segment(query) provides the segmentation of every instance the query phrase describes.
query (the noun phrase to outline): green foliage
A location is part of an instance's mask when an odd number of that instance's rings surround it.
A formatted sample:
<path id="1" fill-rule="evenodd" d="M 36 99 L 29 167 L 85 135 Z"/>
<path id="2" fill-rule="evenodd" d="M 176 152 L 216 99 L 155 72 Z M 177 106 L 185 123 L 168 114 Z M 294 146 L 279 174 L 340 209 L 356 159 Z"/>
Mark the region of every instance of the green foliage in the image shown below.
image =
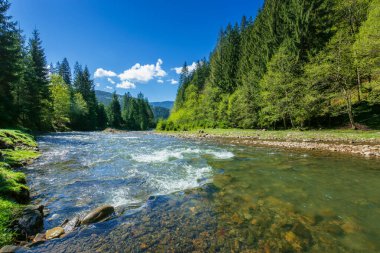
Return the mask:
<path id="1" fill-rule="evenodd" d="M 152 127 L 154 127 L 155 123 L 153 111 L 147 99 L 145 99 L 142 93 L 138 94 L 138 98 L 133 98 L 130 93 L 126 93 L 123 98 L 122 120 L 123 122 L 124 128 L 131 130 L 146 130 Z"/>
<path id="2" fill-rule="evenodd" d="M 88 106 L 86 102 L 83 98 L 82 94 L 76 92 L 73 96 L 70 115 L 71 127 L 73 129 L 81 130 L 85 130 L 84 125 L 83 127 L 82 120 L 86 118 L 87 118 L 88 112 Z"/>
<path id="3" fill-rule="evenodd" d="M 70 91 L 69 87 L 61 76 L 57 75 L 51 75 L 51 81 L 50 90 L 51 94 L 53 111 L 53 117 L 52 122 L 53 128 L 57 131 L 61 131 L 68 130 L 68 126 L 70 122 L 70 112 L 71 108 L 70 99 Z"/>
<path id="4" fill-rule="evenodd" d="M 99 103 L 98 105 L 98 109 L 97 113 L 98 117 L 98 125 L 99 129 L 105 129 L 107 127 L 108 119 L 105 107 L 103 104 Z"/>
<path id="5" fill-rule="evenodd" d="M 15 235 L 10 228 L 12 221 L 18 214 L 22 206 L 20 203 L 24 204 L 29 201 L 29 190 L 26 184 L 26 177 L 24 173 L 12 171 L 12 167 L 18 167 L 32 159 L 36 158 L 39 154 L 34 150 L 37 145 L 36 142 L 32 136 L 18 130 L 6 130 L 0 129 L 0 153 L 1 151 L 0 162 L 0 247 L 13 242 Z M 5 147 L 8 149 L 3 149 Z"/>
<path id="6" fill-rule="evenodd" d="M 58 69 L 58 74 L 62 77 L 64 82 L 68 85 L 71 85 L 72 81 L 71 71 L 69 63 L 67 59 L 68 58 L 64 58 L 62 62 L 62 63 L 59 64 Z M 53 66 L 52 68 L 54 68 Z"/>
<path id="7" fill-rule="evenodd" d="M 11 244 L 13 242 L 14 238 L 14 233 L 12 233 L 10 229 L 11 223 L 16 214 L 20 211 L 21 207 L 20 205 L 10 200 L 4 199 L 0 197 L 0 247 Z"/>
<path id="8" fill-rule="evenodd" d="M 13 22 L 9 16 L 7 16 L 7 12 L 10 6 L 9 2 L 4 0 L 0 0 L 0 127 L 10 126 L 16 123 L 17 111 L 14 107 L 15 102 L 13 95 L 16 86 L 22 82 L 22 77 L 20 74 L 23 69 L 23 65 L 22 38 L 20 32 L 17 28 L 17 23 Z"/>
<path id="9" fill-rule="evenodd" d="M 113 97 L 111 103 L 108 108 L 108 112 L 109 126 L 113 127 L 114 128 L 120 128 L 122 123 L 121 110 L 121 108 L 119 100 L 117 95 L 116 92 L 114 92 Z"/>
<path id="10" fill-rule="evenodd" d="M 351 0 L 347 1 L 329 0 L 293 1 L 267 0 L 254 21 L 243 17 L 240 25 L 229 25 L 220 32 L 217 44 L 210 56 L 209 61 L 203 60 L 191 74 L 185 63 L 180 78 L 180 83 L 174 108 L 168 120 L 159 122 L 157 129 L 178 130 L 202 128 L 295 128 L 331 126 L 334 121 L 341 126 L 349 122 L 352 128 L 356 128 L 355 116 L 361 114 L 359 104 L 366 101 L 373 107 L 380 103 L 379 65 L 379 0 Z M 375 125 L 368 121 L 367 125 Z"/>
<path id="11" fill-rule="evenodd" d="M 2 152 L 4 156 L 4 161 L 10 165 L 14 167 L 18 167 L 23 166 L 26 162 L 39 157 L 40 154 L 37 151 L 24 149 L 17 149 L 13 150 L 7 149 L 6 150 L 2 150 Z"/>

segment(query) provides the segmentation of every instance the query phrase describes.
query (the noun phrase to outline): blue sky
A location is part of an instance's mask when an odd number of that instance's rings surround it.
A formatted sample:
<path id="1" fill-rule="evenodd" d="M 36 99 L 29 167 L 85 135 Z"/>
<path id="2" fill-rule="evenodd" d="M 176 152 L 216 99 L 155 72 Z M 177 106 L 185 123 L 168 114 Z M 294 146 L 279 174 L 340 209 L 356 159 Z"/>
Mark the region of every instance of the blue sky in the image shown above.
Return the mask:
<path id="1" fill-rule="evenodd" d="M 210 0 L 177 1 L 167 0 L 143 0 L 137 1 L 119 0 L 13 0 L 10 13 L 19 24 L 28 37 L 35 27 L 39 30 L 42 38 L 48 61 L 55 63 L 64 57 L 68 58 L 72 68 L 75 61 L 88 66 L 94 77 L 97 85 L 96 89 L 107 91 L 115 90 L 121 94 L 128 91 L 135 95 L 140 91 L 152 101 L 174 100 L 178 86 L 177 82 L 178 76 L 174 68 L 182 66 L 185 60 L 190 65 L 195 61 L 204 57 L 208 57 L 215 45 L 219 31 L 229 23 L 240 22 L 242 16 L 256 16 L 258 9 L 263 5 L 263 0 Z"/>

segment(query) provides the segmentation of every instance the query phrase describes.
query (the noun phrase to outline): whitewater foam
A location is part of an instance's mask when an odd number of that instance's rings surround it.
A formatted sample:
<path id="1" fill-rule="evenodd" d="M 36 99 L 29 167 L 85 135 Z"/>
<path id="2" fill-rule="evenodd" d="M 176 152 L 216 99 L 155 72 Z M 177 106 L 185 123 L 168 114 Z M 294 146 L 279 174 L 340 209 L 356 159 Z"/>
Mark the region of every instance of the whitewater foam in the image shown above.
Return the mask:
<path id="1" fill-rule="evenodd" d="M 229 159 L 234 157 L 234 154 L 231 152 L 223 150 L 222 151 L 210 150 L 206 149 L 202 150 L 197 148 L 193 149 L 189 148 L 183 149 L 179 149 L 181 148 L 173 150 L 169 149 L 165 149 L 157 151 L 147 154 L 131 154 L 131 158 L 135 161 L 143 163 L 153 163 L 166 162 L 172 159 L 183 159 L 185 155 L 211 155 L 215 157 L 213 158 L 220 159 Z"/>
<path id="2" fill-rule="evenodd" d="M 190 165 L 185 165 L 184 167 L 186 174 L 180 177 L 182 178 L 168 176 L 164 177 L 156 177 L 151 179 L 151 183 L 158 188 L 158 194 L 169 194 L 171 193 L 199 187 L 210 181 L 207 179 L 211 176 L 212 168 L 208 166 L 198 168 Z"/>

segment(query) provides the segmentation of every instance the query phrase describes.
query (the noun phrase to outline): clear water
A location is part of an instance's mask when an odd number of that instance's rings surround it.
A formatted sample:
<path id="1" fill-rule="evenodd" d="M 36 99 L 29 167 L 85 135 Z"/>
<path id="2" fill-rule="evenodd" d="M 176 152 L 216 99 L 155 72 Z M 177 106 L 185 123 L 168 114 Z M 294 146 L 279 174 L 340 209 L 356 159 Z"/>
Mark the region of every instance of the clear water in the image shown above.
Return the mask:
<path id="1" fill-rule="evenodd" d="M 66 133 L 46 135 L 39 138 L 39 144 L 44 156 L 26 170 L 34 198 L 34 202 L 44 204 L 50 211 L 45 222 L 46 229 L 57 226 L 65 219 L 84 214 L 93 208 L 105 204 L 116 206 L 118 217 L 110 221 L 83 228 L 62 239 L 54 240 L 31 249 L 35 252 L 158 252 L 232 252 L 337 252 L 380 252 L 380 161 L 354 157 L 284 151 L 277 149 L 235 146 L 179 139 L 144 133 L 109 134 L 105 133 Z"/>

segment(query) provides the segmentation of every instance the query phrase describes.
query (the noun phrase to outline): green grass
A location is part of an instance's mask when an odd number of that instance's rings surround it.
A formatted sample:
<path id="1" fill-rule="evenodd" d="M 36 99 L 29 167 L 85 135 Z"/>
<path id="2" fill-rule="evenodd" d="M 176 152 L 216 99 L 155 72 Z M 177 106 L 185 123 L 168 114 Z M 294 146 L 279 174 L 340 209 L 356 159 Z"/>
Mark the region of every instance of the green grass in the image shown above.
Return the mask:
<path id="1" fill-rule="evenodd" d="M 37 147 L 37 144 L 34 139 L 32 135 L 26 133 L 19 130 L 1 129 L 0 130 L 0 142 L 3 142 L 8 145 L 14 147 L 12 148 L 18 147 L 29 148 L 33 148 Z"/>
<path id="2" fill-rule="evenodd" d="M 0 151 L 3 153 L 4 158 L 4 162 L 8 163 L 10 166 L 15 167 L 19 167 L 32 160 L 38 158 L 40 154 L 36 151 L 33 150 L 19 149 L 14 150 L 8 149 Z"/>
<path id="3" fill-rule="evenodd" d="M 14 234 L 9 228 L 10 225 L 14 218 L 15 217 L 17 216 L 20 211 L 22 206 L 12 201 L 6 199 L 0 198 L 0 247 L 1 247 L 8 244 L 12 244 L 15 235 Z"/>
<path id="4" fill-rule="evenodd" d="M 294 130 L 270 131 L 254 130 L 230 129 L 201 129 L 204 133 L 221 137 L 247 137 L 262 140 L 297 141 L 327 141 L 348 142 L 352 141 L 357 142 L 371 142 L 380 143 L 380 131 L 378 130 L 367 131 L 355 130 L 310 130 L 306 131 Z M 200 130 L 190 130 L 192 131 L 180 132 L 162 132 L 160 133 L 183 134 L 198 134 Z"/>
<path id="5" fill-rule="evenodd" d="M 6 168 L 0 166 L 0 197 L 8 199 L 12 199 L 20 203 L 26 203 L 28 200 L 28 194 L 29 190 L 27 186 L 26 185 L 26 177 L 24 173 L 19 172 L 15 172 L 10 169 Z"/>
<path id="6" fill-rule="evenodd" d="M 16 130 L 0 129 L 0 150 L 1 154 L 0 159 L 0 247 L 13 242 L 15 235 L 9 228 L 12 221 L 18 216 L 19 212 L 22 208 L 22 204 L 28 202 L 29 198 L 29 190 L 26 184 L 26 177 L 24 173 L 12 171 L 12 168 L 19 167 L 38 157 L 39 153 L 34 149 L 38 146 L 32 135 Z"/>

